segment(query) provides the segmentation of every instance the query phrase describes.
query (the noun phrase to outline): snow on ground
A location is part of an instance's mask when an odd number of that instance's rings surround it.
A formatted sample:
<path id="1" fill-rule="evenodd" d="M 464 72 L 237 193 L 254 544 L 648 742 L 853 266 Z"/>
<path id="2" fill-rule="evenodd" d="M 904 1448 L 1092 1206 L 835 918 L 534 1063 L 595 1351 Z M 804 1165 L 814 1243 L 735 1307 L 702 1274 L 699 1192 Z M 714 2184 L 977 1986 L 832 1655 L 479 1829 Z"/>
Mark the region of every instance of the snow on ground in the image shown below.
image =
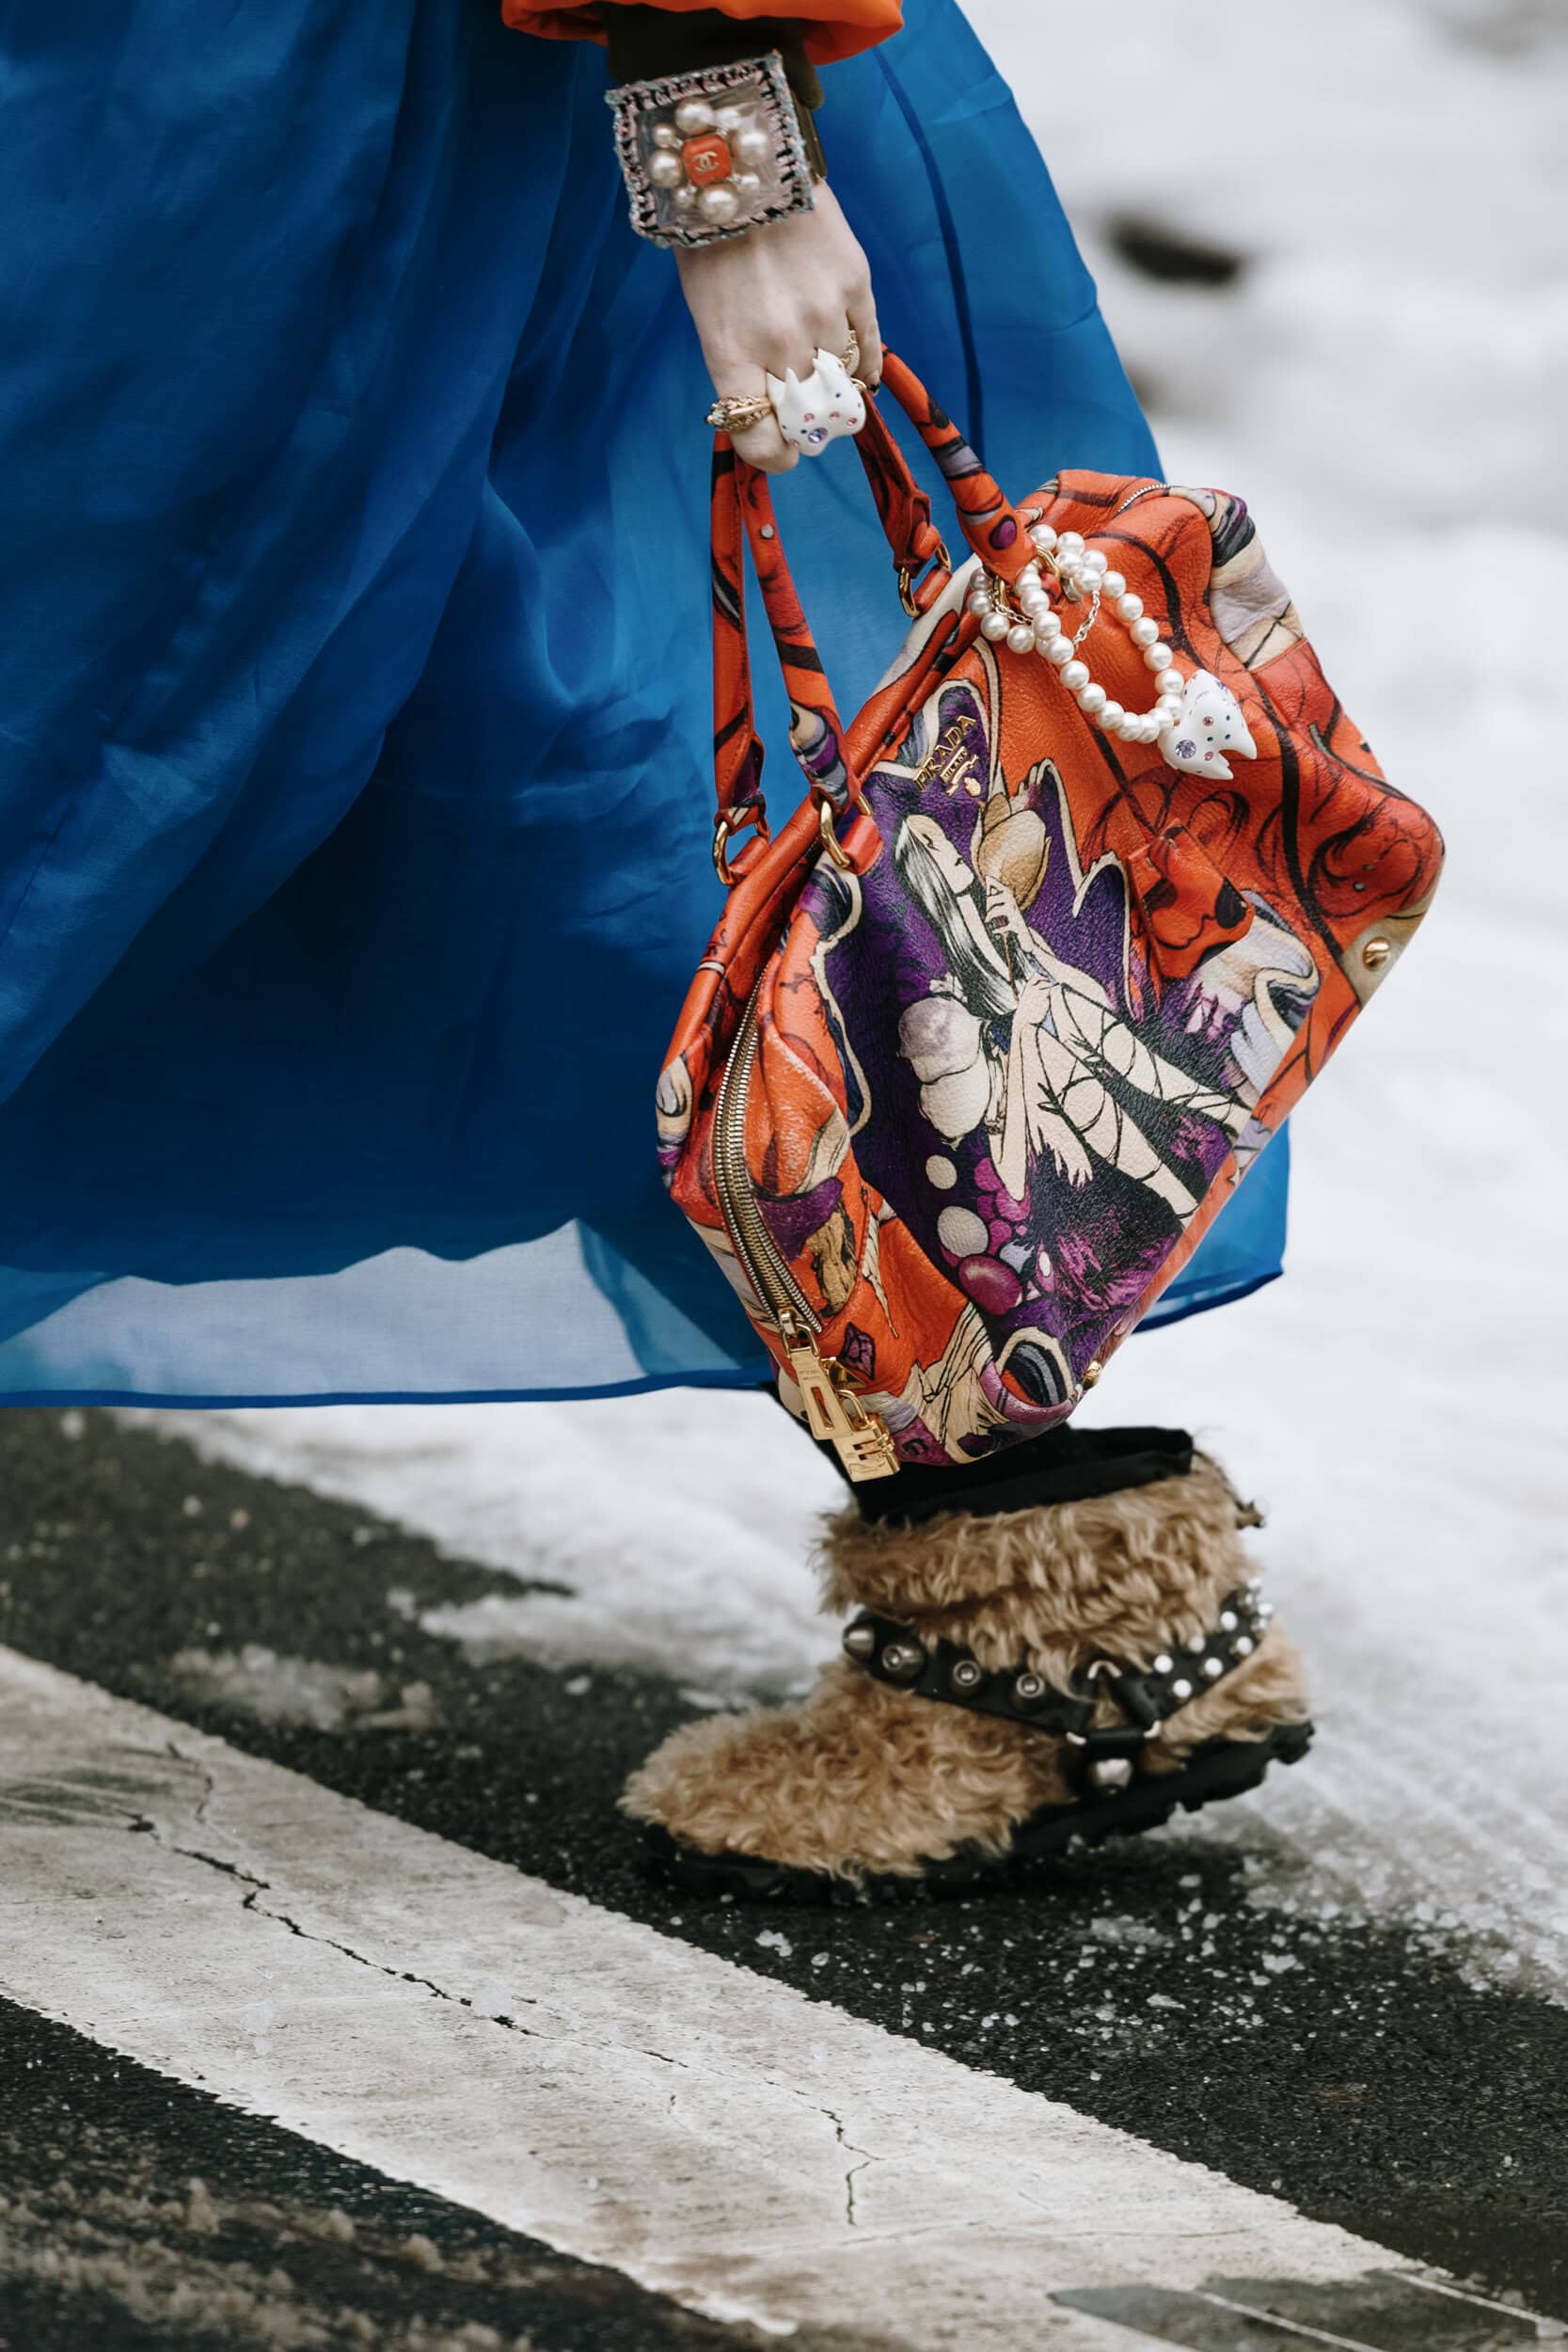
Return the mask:
<path id="1" fill-rule="evenodd" d="M 1439 906 L 1395 982 L 1299 1116 L 1291 1278 L 1243 1305 L 1132 1343 L 1085 1417 L 1194 1424 L 1273 1512 L 1264 1544 L 1287 1613 L 1317 1662 L 1323 1745 L 1243 1826 L 1261 1856 L 1259 1900 L 1414 1904 L 1424 1918 L 1487 1929 L 1568 1978 L 1568 1469 L 1559 1336 L 1568 1300 L 1557 1219 L 1568 1149 L 1558 996 L 1568 792 L 1560 734 L 1544 726 L 1554 627 L 1568 609 L 1568 506 L 1558 390 L 1568 348 L 1566 26 L 1559 0 L 1323 0 L 1311 10 L 1259 9 L 1252 0 L 1049 13 L 1038 0 L 971 0 L 971 12 L 1022 97 L 1101 280 L 1105 309 L 1155 419 L 1171 476 L 1241 488 L 1302 606 L 1329 674 L 1392 775 L 1435 810 L 1451 850 Z M 832 1638 L 813 1617 L 803 1554 L 837 1483 L 766 1400 L 689 1392 L 593 1406 L 339 1408 L 146 1416 L 249 1467 L 361 1501 L 521 1580 L 518 1593 L 432 1619 L 450 1637 L 576 1661 L 644 1660 L 703 1694 L 800 1681 Z M 1109 229 L 1129 215 L 1238 252 L 1245 266 L 1223 290 L 1148 281 L 1115 259 Z"/>

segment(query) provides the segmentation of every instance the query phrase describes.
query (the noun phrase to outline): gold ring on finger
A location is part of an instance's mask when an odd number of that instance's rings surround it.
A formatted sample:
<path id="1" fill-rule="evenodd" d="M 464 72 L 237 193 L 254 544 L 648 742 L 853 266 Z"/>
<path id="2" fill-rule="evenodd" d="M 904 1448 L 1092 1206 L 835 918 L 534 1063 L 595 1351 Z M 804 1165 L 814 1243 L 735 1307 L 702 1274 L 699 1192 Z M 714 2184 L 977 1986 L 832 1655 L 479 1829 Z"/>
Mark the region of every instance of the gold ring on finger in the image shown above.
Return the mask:
<path id="1" fill-rule="evenodd" d="M 767 393 L 758 395 L 726 396 L 717 398 L 706 414 L 705 422 L 711 428 L 732 434 L 750 430 L 774 415 L 773 403 Z"/>

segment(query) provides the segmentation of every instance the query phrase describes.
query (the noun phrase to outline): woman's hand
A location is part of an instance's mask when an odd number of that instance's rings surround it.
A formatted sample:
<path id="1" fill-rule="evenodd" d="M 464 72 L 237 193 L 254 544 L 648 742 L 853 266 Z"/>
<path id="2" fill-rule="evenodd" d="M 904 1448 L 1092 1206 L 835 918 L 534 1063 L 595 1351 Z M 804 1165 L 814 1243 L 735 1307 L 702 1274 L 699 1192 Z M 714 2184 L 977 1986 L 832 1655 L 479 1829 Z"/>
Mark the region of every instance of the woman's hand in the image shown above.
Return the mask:
<path id="1" fill-rule="evenodd" d="M 816 348 L 842 357 L 852 331 L 859 343 L 858 375 L 871 388 L 880 379 L 882 356 L 867 262 L 829 187 L 817 183 L 814 210 L 676 253 L 682 286 L 717 393 L 721 397 L 767 395 L 766 373 L 781 377 L 790 369 L 802 380 L 813 372 Z M 774 417 L 733 437 L 737 453 L 764 471 L 784 472 L 797 464 L 800 453 L 785 444 Z"/>

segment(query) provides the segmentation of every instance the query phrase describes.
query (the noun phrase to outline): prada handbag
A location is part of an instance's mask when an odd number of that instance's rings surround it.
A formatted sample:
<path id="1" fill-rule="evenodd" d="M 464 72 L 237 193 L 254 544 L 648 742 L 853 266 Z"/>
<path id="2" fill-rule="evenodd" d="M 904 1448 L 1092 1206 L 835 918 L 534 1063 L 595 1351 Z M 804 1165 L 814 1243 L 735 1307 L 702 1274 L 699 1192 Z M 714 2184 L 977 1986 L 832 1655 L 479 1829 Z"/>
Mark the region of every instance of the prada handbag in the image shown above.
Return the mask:
<path id="1" fill-rule="evenodd" d="M 955 566 L 898 446 L 874 408 L 856 442 L 888 538 L 911 625 L 879 689 L 846 728 L 790 578 L 767 479 L 717 439 L 712 503 L 718 866 L 729 897 L 683 1009 L 657 1096 L 660 1162 L 673 1200 L 713 1252 L 778 1366 L 782 1397 L 859 1479 L 987 1455 L 1066 1419 L 1176 1274 L 1402 953 L 1438 882 L 1443 844 L 1430 817 L 1390 787 L 1325 678 L 1241 499 L 1145 480 L 1064 470 L 1015 507 L 908 369 L 889 356 L 883 379 L 946 477 L 970 557 Z M 807 792 L 774 837 L 767 827 L 748 660 L 742 555 L 748 545 L 792 704 L 791 743 Z"/>

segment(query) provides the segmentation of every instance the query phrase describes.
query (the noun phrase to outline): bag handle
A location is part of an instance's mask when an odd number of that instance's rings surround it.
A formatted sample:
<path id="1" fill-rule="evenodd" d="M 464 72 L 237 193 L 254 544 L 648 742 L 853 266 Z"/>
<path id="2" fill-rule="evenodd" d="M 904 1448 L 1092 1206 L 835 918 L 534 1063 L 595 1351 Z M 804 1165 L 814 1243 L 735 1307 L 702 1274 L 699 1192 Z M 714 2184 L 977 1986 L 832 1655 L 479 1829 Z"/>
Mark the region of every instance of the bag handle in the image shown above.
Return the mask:
<path id="1" fill-rule="evenodd" d="M 733 879 L 727 846 L 732 835 L 752 826 L 763 843 L 769 838 L 762 783 L 765 747 L 754 726 L 745 611 L 744 528 L 737 461 L 726 435 L 716 441 L 711 484 L 711 516 L 716 810 L 713 853 L 717 871 L 727 883 Z M 931 500 L 911 473 L 902 451 L 876 408 L 868 407 L 865 426 L 854 440 L 893 557 L 903 607 L 911 619 L 936 600 L 951 578 L 951 556 L 931 518 Z"/>
<path id="2" fill-rule="evenodd" d="M 980 557 L 988 570 L 1012 583 L 1035 555 L 1021 517 L 957 427 L 932 399 L 911 369 L 890 352 L 884 354 L 883 381 L 937 460 L 957 508 L 961 530 L 973 552 Z"/>
<path id="3" fill-rule="evenodd" d="M 764 748 L 754 724 L 744 595 L 742 537 L 749 546 L 792 707 L 791 746 L 818 812 L 824 846 L 842 864 L 832 820 L 862 801 L 860 780 L 848 759 L 842 724 L 778 534 L 768 478 L 736 455 L 726 435 L 716 437 L 712 488 L 716 818 L 713 860 L 726 885 L 741 878 L 768 836 L 761 782 Z M 904 363 L 887 352 L 882 379 L 937 459 L 952 494 L 965 539 L 991 572 L 1011 581 L 1034 556 L 1022 519 L 956 428 Z M 900 577 L 906 609 L 917 613 L 935 600 L 951 578 L 951 561 L 930 518 L 929 498 L 918 487 L 886 425 L 872 411 L 857 443 L 873 434 L 861 457 Z M 755 837 L 733 863 L 728 849 L 734 834 L 754 826 Z M 912 589 L 913 570 L 936 557 L 937 568 Z"/>
<path id="4" fill-rule="evenodd" d="M 914 480 L 902 451 L 877 408 L 868 405 L 865 424 L 853 441 L 877 506 L 879 517 L 892 551 L 903 607 L 912 620 L 941 594 L 951 575 L 951 557 L 940 533 L 932 523 L 930 496 Z M 934 562 L 936 568 L 915 586 L 916 577 Z"/>
<path id="5" fill-rule="evenodd" d="M 717 437 L 713 469 L 712 595 L 716 818 L 712 848 L 716 871 L 727 887 L 742 877 L 770 835 L 761 780 L 767 749 L 755 727 L 745 602 L 745 555 L 749 548 L 792 707 L 791 743 L 810 785 L 817 782 L 812 753 L 841 739 L 842 729 L 818 654 L 779 540 L 768 478 L 734 454 L 726 435 Z M 754 835 L 732 864 L 729 846 L 734 835 L 752 828 Z M 847 804 L 847 787 L 829 792 L 836 805 Z"/>
<path id="6" fill-rule="evenodd" d="M 737 459 L 725 434 L 716 438 L 711 483 L 711 579 L 715 777 L 717 809 L 713 850 L 716 870 L 726 884 L 738 878 L 729 866 L 727 846 L 732 834 L 754 826 L 756 839 L 765 844 L 769 837 L 762 785 L 765 746 L 755 728 L 745 606 L 745 552 Z"/>

